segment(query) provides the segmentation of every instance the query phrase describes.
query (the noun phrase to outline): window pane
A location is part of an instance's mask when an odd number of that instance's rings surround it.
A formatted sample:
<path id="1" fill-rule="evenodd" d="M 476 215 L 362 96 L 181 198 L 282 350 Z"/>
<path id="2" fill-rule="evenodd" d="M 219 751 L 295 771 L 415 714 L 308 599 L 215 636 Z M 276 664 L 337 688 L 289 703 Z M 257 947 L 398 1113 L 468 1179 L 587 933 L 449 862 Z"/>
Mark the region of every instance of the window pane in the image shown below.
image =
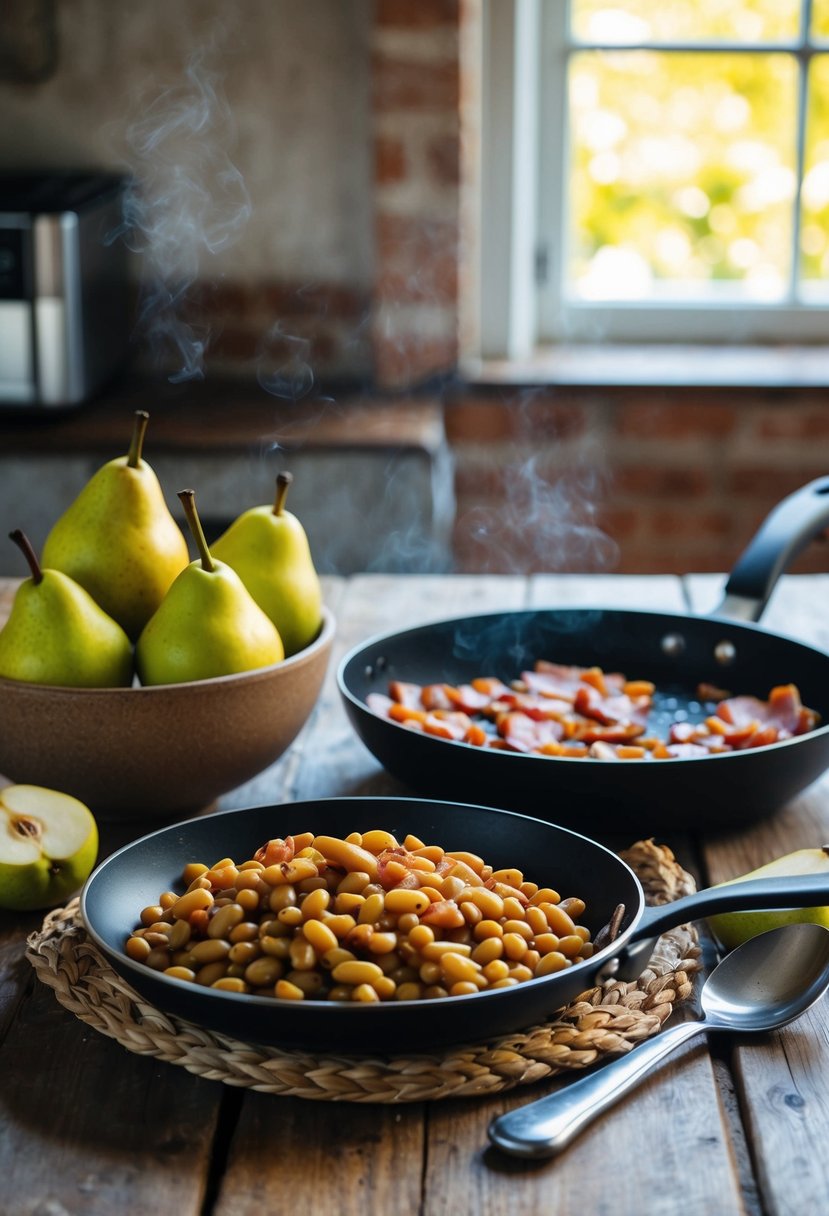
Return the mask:
<path id="1" fill-rule="evenodd" d="M 615 45 L 635 42 L 724 39 L 745 42 L 757 42 L 775 39 L 792 39 L 798 36 L 801 0 L 614 0 L 571 0 L 573 35 L 582 40 Z M 821 7 L 821 0 L 816 0 L 816 7 Z"/>
<path id="2" fill-rule="evenodd" d="M 812 36 L 818 39 L 825 39 L 829 38 L 829 0 L 813 0 L 812 19 L 811 23 L 812 29 Z"/>
<path id="3" fill-rule="evenodd" d="M 801 197 L 800 269 L 805 297 L 811 301 L 818 297 L 822 303 L 829 297 L 829 57 L 822 55 L 814 58 L 810 67 L 804 174 Z"/>
<path id="4" fill-rule="evenodd" d="M 789 54 L 744 54 L 625 52 L 580 52 L 571 57 L 569 80 L 570 125 L 569 226 L 566 257 L 568 294 L 594 300 L 665 298 L 706 299 L 716 295 L 767 301 L 780 299 L 788 289 L 793 235 L 792 202 L 795 195 L 795 151 L 797 64 Z"/>

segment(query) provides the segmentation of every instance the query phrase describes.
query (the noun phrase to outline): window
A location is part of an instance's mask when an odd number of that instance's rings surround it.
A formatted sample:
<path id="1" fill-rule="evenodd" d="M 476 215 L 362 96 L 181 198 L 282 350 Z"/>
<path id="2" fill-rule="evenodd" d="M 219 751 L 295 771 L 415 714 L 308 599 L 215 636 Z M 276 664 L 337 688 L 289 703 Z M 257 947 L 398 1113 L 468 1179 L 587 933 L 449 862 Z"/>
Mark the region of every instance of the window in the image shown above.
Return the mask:
<path id="1" fill-rule="evenodd" d="M 829 0 L 497 0 L 486 5 L 483 212 L 482 325 L 485 353 L 509 355 L 545 340 L 811 342 L 829 334 Z"/>

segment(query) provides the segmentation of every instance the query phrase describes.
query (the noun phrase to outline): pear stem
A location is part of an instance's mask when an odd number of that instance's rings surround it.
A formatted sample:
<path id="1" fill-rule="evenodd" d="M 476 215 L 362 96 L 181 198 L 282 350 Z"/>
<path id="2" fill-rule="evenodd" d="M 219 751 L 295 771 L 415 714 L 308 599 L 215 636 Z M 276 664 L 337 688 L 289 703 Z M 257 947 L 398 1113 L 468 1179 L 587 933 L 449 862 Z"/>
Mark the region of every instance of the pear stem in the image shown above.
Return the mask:
<path id="1" fill-rule="evenodd" d="M 287 494 L 293 480 L 293 475 L 289 472 L 281 472 L 277 475 L 276 482 L 276 493 L 273 514 L 278 516 L 282 514 L 284 507 Z"/>
<path id="2" fill-rule="evenodd" d="M 131 468 L 138 468 L 141 460 L 144 439 L 150 415 L 145 411 L 139 410 L 135 412 L 133 432 L 127 458 L 127 466 Z"/>
<path id="3" fill-rule="evenodd" d="M 195 492 L 191 489 L 186 489 L 178 492 L 178 496 L 183 506 L 187 520 L 201 559 L 202 568 L 208 572 L 215 572 L 216 568 L 208 547 L 195 504 Z"/>
<path id="4" fill-rule="evenodd" d="M 36 585 L 42 581 L 43 575 L 38 559 L 28 538 L 21 530 L 17 529 L 8 534 L 10 538 L 22 551 L 28 563 L 31 570 L 32 581 Z"/>

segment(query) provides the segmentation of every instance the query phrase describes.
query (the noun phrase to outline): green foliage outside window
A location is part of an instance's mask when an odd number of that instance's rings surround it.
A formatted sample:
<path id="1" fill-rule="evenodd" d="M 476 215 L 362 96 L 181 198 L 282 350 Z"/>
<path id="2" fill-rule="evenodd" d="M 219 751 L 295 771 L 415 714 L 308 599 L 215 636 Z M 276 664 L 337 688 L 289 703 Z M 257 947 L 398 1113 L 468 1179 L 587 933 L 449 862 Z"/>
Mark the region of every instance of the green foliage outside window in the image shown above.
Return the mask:
<path id="1" fill-rule="evenodd" d="M 798 180 L 797 143 L 799 62 L 790 51 L 622 50 L 625 42 L 731 39 L 741 41 L 791 40 L 797 36 L 800 6 L 796 0 L 634 0 L 610 6 L 605 0 L 573 0 L 573 34 L 619 50 L 576 50 L 569 59 L 570 160 L 568 278 L 577 296 L 596 299 L 667 297 L 696 300 L 724 293 L 757 302 L 782 300 L 790 287 Z M 815 55 L 809 64 L 804 165 L 799 231 L 799 275 L 814 295 L 829 278 L 829 56 Z M 814 7 L 814 36 L 829 34 L 829 0 L 823 0 Z"/>

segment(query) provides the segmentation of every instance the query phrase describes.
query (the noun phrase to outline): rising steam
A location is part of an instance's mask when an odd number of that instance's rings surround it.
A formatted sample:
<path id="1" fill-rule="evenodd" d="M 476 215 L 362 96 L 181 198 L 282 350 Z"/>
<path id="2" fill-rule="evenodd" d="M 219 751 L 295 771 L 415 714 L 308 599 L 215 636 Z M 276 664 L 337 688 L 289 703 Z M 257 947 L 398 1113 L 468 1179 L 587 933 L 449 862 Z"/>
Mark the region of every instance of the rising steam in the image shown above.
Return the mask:
<path id="1" fill-rule="evenodd" d="M 127 137 L 132 180 L 125 197 L 122 225 L 109 239 L 120 238 L 143 259 L 138 325 L 141 336 L 148 338 L 158 361 L 167 363 L 171 355 L 180 366 L 169 377 L 174 382 L 203 377 L 210 328 L 193 317 L 193 284 L 207 276 L 204 262 L 235 242 L 252 212 L 244 181 L 227 152 L 234 139 L 233 117 L 223 93 L 220 76 L 207 65 L 207 50 L 194 53 L 180 81 L 145 104 L 141 118 L 128 126 Z"/>

